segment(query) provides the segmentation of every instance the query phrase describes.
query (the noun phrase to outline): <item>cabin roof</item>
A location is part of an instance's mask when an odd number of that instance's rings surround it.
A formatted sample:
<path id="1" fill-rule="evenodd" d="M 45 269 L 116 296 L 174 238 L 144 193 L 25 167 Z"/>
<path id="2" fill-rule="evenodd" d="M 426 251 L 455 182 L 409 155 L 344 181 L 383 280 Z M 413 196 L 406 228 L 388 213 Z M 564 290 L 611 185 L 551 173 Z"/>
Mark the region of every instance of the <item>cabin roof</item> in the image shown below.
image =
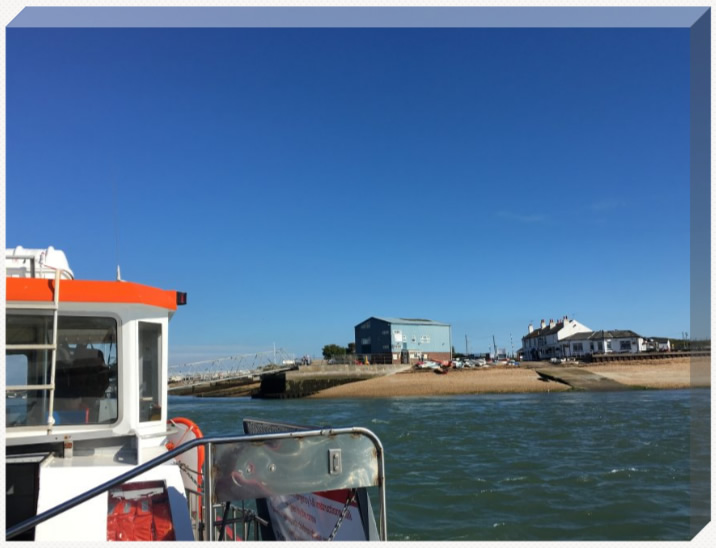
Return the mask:
<path id="1" fill-rule="evenodd" d="M 117 281 L 61 280 L 59 287 L 59 294 L 60 302 L 103 303 L 140 304 L 159 307 L 173 311 L 177 309 L 178 295 L 176 291 L 166 290 L 131 282 Z M 52 302 L 54 295 L 54 281 L 40 278 L 6 278 L 6 301 L 25 302 Z"/>

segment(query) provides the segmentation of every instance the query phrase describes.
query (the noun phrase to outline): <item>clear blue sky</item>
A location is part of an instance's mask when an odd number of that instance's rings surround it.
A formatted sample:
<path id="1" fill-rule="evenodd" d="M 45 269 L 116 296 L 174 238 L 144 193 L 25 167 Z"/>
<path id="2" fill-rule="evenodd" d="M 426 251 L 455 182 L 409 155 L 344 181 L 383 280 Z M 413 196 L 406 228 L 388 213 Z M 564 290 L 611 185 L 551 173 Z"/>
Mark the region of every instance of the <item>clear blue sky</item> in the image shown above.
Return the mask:
<path id="1" fill-rule="evenodd" d="M 118 259 L 127 280 L 188 292 L 188 303 L 172 319 L 170 363 L 281 347 L 297 354 L 320 355 L 323 344 L 352 342 L 354 325 L 371 316 L 422 317 L 452 324 L 455 349 L 486 352 L 494 335 L 500 347 L 519 349 L 528 324 L 568 315 L 595 329 L 631 329 L 644 336 L 679 336 L 689 329 L 689 35 L 682 29 L 17 29 L 7 29 L 7 129 L 6 246 L 63 248 L 77 277 L 113 280 Z"/>

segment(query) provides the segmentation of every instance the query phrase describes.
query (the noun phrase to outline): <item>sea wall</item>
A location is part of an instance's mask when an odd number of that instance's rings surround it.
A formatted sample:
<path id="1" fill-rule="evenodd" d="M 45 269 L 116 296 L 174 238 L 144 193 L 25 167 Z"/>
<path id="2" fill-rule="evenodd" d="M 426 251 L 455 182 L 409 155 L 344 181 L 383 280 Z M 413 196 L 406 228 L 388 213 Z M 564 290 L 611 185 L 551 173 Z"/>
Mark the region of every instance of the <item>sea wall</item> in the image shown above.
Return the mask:
<path id="1" fill-rule="evenodd" d="M 314 365 L 301 367 L 298 371 L 291 371 L 262 375 L 259 389 L 251 396 L 256 398 L 279 399 L 305 397 L 326 389 L 345 384 L 388 375 L 409 369 L 410 365 L 359 365 L 351 364 L 349 365 Z"/>
<path id="2" fill-rule="evenodd" d="M 681 351 L 675 352 L 654 352 L 622 353 L 596 354 L 583 358 L 584 362 L 591 363 L 618 362 L 654 360 L 671 360 L 681 358 L 685 358 L 710 356 L 710 350 L 698 351 L 685 352 Z"/>
<path id="3" fill-rule="evenodd" d="M 225 379 L 194 384 L 189 384 L 184 386 L 176 385 L 170 387 L 170 395 L 182 396 L 187 395 L 201 397 L 235 397 L 248 396 L 259 389 L 259 381 L 249 377 L 241 379 Z"/>

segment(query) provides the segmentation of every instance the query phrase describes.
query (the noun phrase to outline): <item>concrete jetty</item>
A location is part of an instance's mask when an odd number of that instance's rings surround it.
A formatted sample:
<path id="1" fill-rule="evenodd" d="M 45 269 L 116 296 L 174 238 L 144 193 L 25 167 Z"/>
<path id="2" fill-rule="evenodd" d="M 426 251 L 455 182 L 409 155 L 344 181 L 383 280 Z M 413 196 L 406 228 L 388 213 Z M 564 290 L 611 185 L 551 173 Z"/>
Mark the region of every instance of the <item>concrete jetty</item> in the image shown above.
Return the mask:
<path id="1" fill-rule="evenodd" d="M 345 384 L 393 374 L 410 369 L 411 365 L 396 364 L 378 365 L 336 365 L 320 365 L 302 366 L 299 370 L 277 373 L 273 374 L 269 373 L 262 375 L 260 389 L 251 396 L 255 398 L 280 399 L 305 397 L 324 389 Z"/>
<path id="2" fill-rule="evenodd" d="M 254 375 L 237 378 L 219 379 L 195 383 L 170 385 L 170 395 L 189 395 L 199 397 L 235 397 L 250 396 L 256 398 L 270 398 L 279 399 L 304 397 L 334 386 L 389 375 L 410 369 L 411 365 L 395 364 L 382 365 L 344 364 L 317 364 L 297 368 L 267 371 Z"/>
<path id="3" fill-rule="evenodd" d="M 559 382 L 568 385 L 576 390 L 603 391 L 631 390 L 635 388 L 581 368 L 571 367 L 548 367 L 535 370 L 541 378 L 541 379 L 551 381 Z"/>
<path id="4" fill-rule="evenodd" d="M 249 396 L 258 390 L 260 384 L 258 379 L 251 377 L 243 377 L 245 378 L 224 379 L 201 382 L 183 385 L 182 384 L 170 385 L 169 390 L 169 394 L 173 396 L 182 396 L 186 395 L 200 397 L 236 397 Z"/>

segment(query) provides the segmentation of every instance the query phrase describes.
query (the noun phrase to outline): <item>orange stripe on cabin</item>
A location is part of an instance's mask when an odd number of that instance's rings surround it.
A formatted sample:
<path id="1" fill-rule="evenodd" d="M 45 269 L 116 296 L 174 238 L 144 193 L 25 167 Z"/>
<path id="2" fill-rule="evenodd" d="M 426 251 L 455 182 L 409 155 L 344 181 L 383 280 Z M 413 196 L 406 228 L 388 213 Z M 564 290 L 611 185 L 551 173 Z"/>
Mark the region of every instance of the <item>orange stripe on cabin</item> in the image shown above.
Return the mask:
<path id="1" fill-rule="evenodd" d="M 171 310 L 177 310 L 177 300 L 176 291 L 164 290 L 131 282 L 113 281 L 61 280 L 60 285 L 60 302 L 109 303 L 120 303 L 141 304 L 159 307 Z M 30 278 L 6 278 L 6 301 L 52 301 L 54 297 L 53 289 L 55 281 L 50 279 Z"/>

